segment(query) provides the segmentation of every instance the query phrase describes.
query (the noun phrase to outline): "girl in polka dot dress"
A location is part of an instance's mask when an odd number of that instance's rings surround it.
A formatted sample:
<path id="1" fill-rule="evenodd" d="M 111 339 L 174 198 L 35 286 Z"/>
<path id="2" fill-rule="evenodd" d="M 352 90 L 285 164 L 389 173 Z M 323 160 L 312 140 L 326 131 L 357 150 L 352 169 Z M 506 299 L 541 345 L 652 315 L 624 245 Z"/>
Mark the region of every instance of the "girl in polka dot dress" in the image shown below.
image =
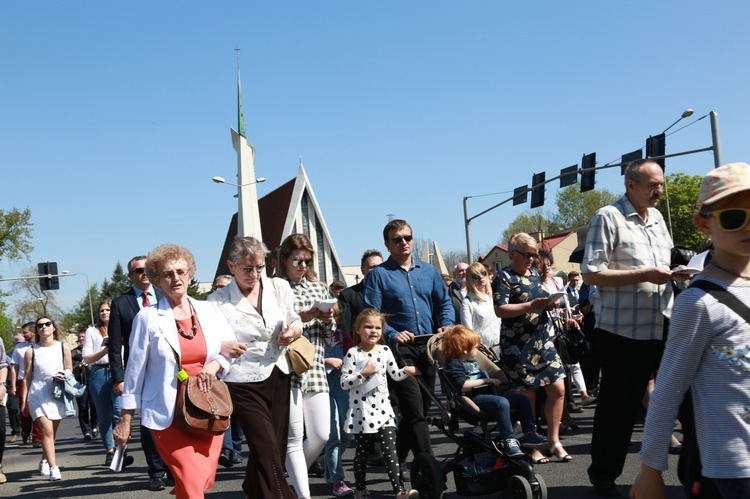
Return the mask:
<path id="1" fill-rule="evenodd" d="M 381 452 L 386 463 L 389 477 L 397 499 L 410 499 L 419 497 L 418 491 L 405 489 L 399 473 L 399 465 L 396 452 L 396 431 L 395 418 L 390 402 L 386 374 L 395 381 L 402 382 L 409 376 L 418 376 L 421 372 L 411 365 L 400 370 L 389 347 L 383 344 L 383 331 L 385 327 L 385 317 L 379 312 L 371 308 L 363 311 L 357 318 L 352 329 L 355 346 L 346 353 L 341 371 L 341 387 L 349 392 L 349 409 L 347 414 L 346 431 L 355 436 L 356 450 L 353 466 L 356 485 L 355 495 L 357 499 L 371 497 L 366 488 L 366 465 L 371 443 L 379 438 L 381 448 Z"/>

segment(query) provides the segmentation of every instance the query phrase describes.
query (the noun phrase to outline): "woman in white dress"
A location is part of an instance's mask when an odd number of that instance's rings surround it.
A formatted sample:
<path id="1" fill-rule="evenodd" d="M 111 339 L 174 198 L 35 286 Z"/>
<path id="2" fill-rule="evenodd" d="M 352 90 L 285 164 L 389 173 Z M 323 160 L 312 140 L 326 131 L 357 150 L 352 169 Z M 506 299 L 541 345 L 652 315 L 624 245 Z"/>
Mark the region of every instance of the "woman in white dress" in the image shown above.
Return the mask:
<path id="1" fill-rule="evenodd" d="M 499 343 L 500 339 L 501 320 L 495 313 L 492 300 L 491 281 L 487 270 L 482 263 L 474 262 L 467 270 L 467 295 L 462 302 L 460 312 L 460 320 L 461 324 L 475 331 L 480 338 L 482 344 L 489 348 L 499 359 L 500 355 Z"/>
<path id="2" fill-rule="evenodd" d="M 72 360 L 70 348 L 61 342 L 59 329 L 51 318 L 43 316 L 36 320 L 36 344 L 25 352 L 24 362 L 26 374 L 24 378 L 26 397 L 21 402 L 23 411 L 27 403 L 32 418 L 41 428 L 43 436 L 42 443 L 43 455 L 38 468 L 42 476 L 49 476 L 52 481 L 61 480 L 61 474 L 56 462 L 54 445 L 56 433 L 65 410 L 64 400 L 53 398 L 53 384 L 56 379 L 61 380 L 64 376 L 64 371 L 72 372 Z"/>

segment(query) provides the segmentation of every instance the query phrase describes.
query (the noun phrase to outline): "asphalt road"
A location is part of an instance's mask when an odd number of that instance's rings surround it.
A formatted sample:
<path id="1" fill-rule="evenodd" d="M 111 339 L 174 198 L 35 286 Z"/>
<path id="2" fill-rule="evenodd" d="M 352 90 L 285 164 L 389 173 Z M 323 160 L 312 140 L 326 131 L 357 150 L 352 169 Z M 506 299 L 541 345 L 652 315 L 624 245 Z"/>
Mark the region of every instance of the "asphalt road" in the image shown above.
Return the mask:
<path id="1" fill-rule="evenodd" d="M 3 466 L 8 479 L 7 483 L 0 486 L 0 497 L 70 498 L 77 497 L 94 497 L 126 499 L 137 498 L 169 498 L 169 491 L 148 492 L 145 461 L 140 449 L 138 435 L 134 435 L 130 445 L 130 454 L 135 457 L 135 464 L 120 473 L 114 473 L 103 466 L 104 452 L 99 440 L 83 441 L 76 418 L 62 420 L 57 441 L 57 458 L 64 479 L 53 483 L 36 472 L 42 450 L 20 445 L 20 440 L 13 444 L 6 444 Z M 563 445 L 574 458 L 572 462 L 536 465 L 536 472 L 542 476 L 547 485 L 550 499 L 574 499 L 594 497 L 587 479 L 586 469 L 590 463 L 589 447 L 594 410 L 592 405 L 574 418 L 581 430 L 563 433 Z M 241 488 L 244 465 L 227 469 L 219 467 L 215 487 L 205 496 L 211 498 L 244 498 Z M 622 497 L 626 497 L 639 466 L 637 455 L 641 434 L 639 425 L 636 429 L 624 472 L 617 482 Z M 368 472 L 368 487 L 373 493 L 373 497 L 393 497 L 385 470 L 381 467 L 372 467 Z M 434 452 L 438 459 L 449 458 L 456 450 L 456 445 L 436 429 L 433 434 Z M 670 456 L 670 471 L 665 474 L 668 499 L 675 499 L 684 497 L 674 471 L 677 461 L 676 456 Z M 318 498 L 331 497 L 331 488 L 322 478 L 310 477 L 312 496 Z M 347 480 L 352 480 L 351 463 L 355 449 L 349 448 L 344 455 Z M 446 499 L 458 498 L 451 473 L 447 481 Z M 481 497 L 499 497 L 498 493 Z"/>

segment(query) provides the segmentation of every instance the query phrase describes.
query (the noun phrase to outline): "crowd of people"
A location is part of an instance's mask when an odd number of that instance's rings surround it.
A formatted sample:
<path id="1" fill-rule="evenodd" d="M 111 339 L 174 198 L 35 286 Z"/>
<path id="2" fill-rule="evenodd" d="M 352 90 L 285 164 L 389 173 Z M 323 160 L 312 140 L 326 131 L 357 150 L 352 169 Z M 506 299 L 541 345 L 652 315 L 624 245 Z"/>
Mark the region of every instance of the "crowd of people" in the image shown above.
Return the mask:
<path id="1" fill-rule="evenodd" d="M 321 457 L 332 495 L 368 498 L 366 463 L 379 453 L 397 499 L 413 499 L 420 495 L 409 487 L 408 457 L 433 453 L 427 414 L 431 403 L 423 389 L 435 390 L 436 370 L 426 344 L 435 333 L 442 333 L 446 377 L 498 422 L 497 451 L 512 457 L 527 454 L 534 465 L 574 460 L 559 440 L 561 428 L 576 426 L 570 415 L 596 402 L 588 477 L 597 496 L 619 497 L 615 482 L 623 470 L 636 418 L 649 399 L 641 458 L 643 467 L 631 491 L 631 498 L 662 498 L 667 453 L 680 450 L 672 432 L 684 394 L 691 388 L 703 474 L 714 482 L 722 498 L 750 497 L 750 384 L 747 380 L 750 325 L 741 305 L 750 301 L 750 166 L 740 162 L 717 168 L 703 180 L 695 223 L 713 244 L 710 262 L 699 277 L 671 264 L 673 241 L 656 205 L 663 193 L 664 171 L 653 160 L 637 160 L 625 168 L 625 195 L 597 211 L 589 225 L 580 272 L 554 273 L 554 258 L 544 243 L 525 233 L 513 234 L 507 245 L 509 264 L 501 269 L 473 261 L 456 264 L 452 279 L 414 256 L 412 227 L 404 220 L 390 220 L 382 232 L 387 258 L 375 249 L 364 252 L 361 261 L 362 280 L 351 288 L 338 280 L 327 286 L 314 274 L 315 248 L 305 234 L 288 235 L 272 258 L 262 240 L 239 236 L 229 248 L 228 275 L 218 276 L 206 302 L 189 298 L 187 291 L 197 266 L 192 253 L 180 245 L 166 244 L 128 261 L 128 275 L 134 285 L 126 294 L 99 303 L 97 324 L 81 332 L 76 349 L 64 343 L 54 319 L 44 316 L 23 326 L 8 361 L 0 349 L 0 400 L 9 392 L 9 403 L 0 406 L 0 419 L 10 418 L 10 443 L 20 439 L 42 449 L 38 472 L 52 480 L 63 479 L 53 442 L 61 419 L 71 414 L 70 393 L 75 393 L 83 439 L 100 438 L 105 451 L 104 465 L 111 466 L 117 448 L 130 440 L 137 410 L 150 491 L 171 486 L 179 498 L 202 498 L 214 483 L 217 466 L 246 465 L 242 487 L 247 497 L 311 497 L 308 472 Z M 228 388 L 233 407 L 230 427 L 223 434 L 189 430 L 176 419 L 178 394 L 186 378 L 193 378 L 199 391 L 207 393 L 221 380 Z M 475 359 L 479 347 L 505 372 L 514 389 L 500 394 L 497 380 L 483 374 Z M 309 344 L 305 369 L 294 368 L 288 353 Z M 352 468 L 347 470 L 341 457 L 352 441 L 356 446 Z M 6 435 L 4 423 L 0 435 L 0 484 Z M 243 438 L 250 451 L 246 462 L 241 455 Z M 131 465 L 135 458 L 125 454 L 120 466 Z"/>

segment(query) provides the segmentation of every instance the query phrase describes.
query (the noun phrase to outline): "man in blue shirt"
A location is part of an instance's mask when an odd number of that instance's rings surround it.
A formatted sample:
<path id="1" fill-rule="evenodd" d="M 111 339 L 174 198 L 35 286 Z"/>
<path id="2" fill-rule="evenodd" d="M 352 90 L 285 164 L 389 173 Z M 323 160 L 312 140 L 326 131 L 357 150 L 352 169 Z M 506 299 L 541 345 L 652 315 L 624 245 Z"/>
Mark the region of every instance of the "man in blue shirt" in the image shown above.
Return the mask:
<path id="1" fill-rule="evenodd" d="M 364 301 L 366 308 L 372 307 L 387 315 L 385 335 L 399 362 L 417 367 L 430 388 L 434 390 L 435 378 L 435 369 L 427 362 L 426 345 L 428 337 L 454 323 L 455 313 L 447 289 L 439 272 L 431 265 L 412 257 L 413 241 L 412 229 L 406 221 L 395 219 L 386 224 L 383 233 L 386 247 L 391 256 L 381 265 L 371 270 L 365 281 Z M 431 399 L 422 396 L 418 384 L 409 379 L 393 385 L 401 414 L 397 438 L 397 449 L 399 460 L 403 464 L 410 449 L 415 456 L 423 452 L 432 453 L 429 426 L 425 418 Z"/>

